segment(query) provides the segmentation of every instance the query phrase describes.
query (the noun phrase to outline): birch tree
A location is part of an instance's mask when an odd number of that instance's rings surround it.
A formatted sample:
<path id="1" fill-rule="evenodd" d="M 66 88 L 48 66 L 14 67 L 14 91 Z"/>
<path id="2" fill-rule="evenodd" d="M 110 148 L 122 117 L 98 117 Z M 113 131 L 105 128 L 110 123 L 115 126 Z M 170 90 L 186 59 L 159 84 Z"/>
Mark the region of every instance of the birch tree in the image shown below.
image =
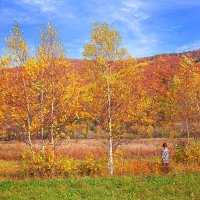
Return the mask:
<path id="1" fill-rule="evenodd" d="M 12 30 L 8 37 L 6 39 L 6 43 L 7 47 L 6 52 L 7 50 L 7 57 L 9 60 L 9 66 L 12 67 L 17 67 L 21 68 L 20 79 L 21 77 L 21 82 L 23 86 L 23 90 L 21 94 L 24 99 L 26 117 L 25 121 L 25 125 L 28 138 L 28 143 L 31 150 L 33 153 L 33 145 L 31 137 L 31 131 L 32 113 L 30 103 L 30 86 L 27 74 L 27 62 L 29 59 L 29 55 L 28 48 L 26 42 L 21 33 L 19 26 L 17 22 L 15 22 Z"/>
<path id="2" fill-rule="evenodd" d="M 40 36 L 40 46 L 38 50 L 37 61 L 38 59 L 39 66 L 37 74 L 38 74 L 38 90 L 40 109 L 41 129 L 41 133 L 42 139 L 44 136 L 44 123 L 49 124 L 49 128 L 50 136 L 51 143 L 54 152 L 56 146 L 59 143 L 60 139 L 65 138 L 66 134 L 63 132 L 66 132 L 65 127 L 69 120 L 71 113 L 73 105 L 73 99 L 75 95 L 75 91 L 76 79 L 74 67 L 68 58 L 66 58 L 63 46 L 59 39 L 58 34 L 54 26 L 49 23 L 43 30 Z"/>
<path id="3" fill-rule="evenodd" d="M 107 111 L 106 109 L 107 121 L 108 140 L 109 150 L 109 164 L 110 174 L 113 175 L 114 166 L 113 155 L 113 128 L 112 99 L 113 90 L 112 86 L 112 68 L 114 68 L 114 62 L 121 60 L 127 57 L 127 52 L 125 48 L 123 48 L 122 40 L 118 32 L 113 26 L 109 26 L 105 23 L 100 24 L 94 23 L 91 33 L 91 38 L 89 42 L 84 47 L 83 55 L 86 59 L 94 62 L 94 67 L 97 69 L 98 73 L 102 78 L 102 90 L 105 94 L 104 98 L 107 103 Z M 101 112 L 105 112 L 102 109 Z"/>
<path id="4" fill-rule="evenodd" d="M 196 96 L 195 79 L 195 68 L 194 64 L 192 60 L 186 57 L 183 57 L 182 62 L 181 60 L 180 66 L 173 80 L 170 91 L 170 100 L 172 108 L 171 111 L 172 119 L 177 122 L 185 124 L 185 128 L 187 135 L 187 144 L 189 145 L 191 133 L 191 124 L 196 122 L 194 121 L 195 117 L 198 112 L 198 105 L 196 100 Z"/>

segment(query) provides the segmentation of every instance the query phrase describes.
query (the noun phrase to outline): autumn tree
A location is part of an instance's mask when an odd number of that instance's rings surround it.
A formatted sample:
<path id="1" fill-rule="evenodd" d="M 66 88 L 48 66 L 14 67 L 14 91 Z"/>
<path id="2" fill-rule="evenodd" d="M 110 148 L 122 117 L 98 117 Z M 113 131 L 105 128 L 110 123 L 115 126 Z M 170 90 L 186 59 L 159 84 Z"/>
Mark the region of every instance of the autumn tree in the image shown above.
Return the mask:
<path id="1" fill-rule="evenodd" d="M 68 58 L 65 57 L 64 49 L 62 44 L 58 37 L 58 34 L 54 26 L 49 23 L 43 30 L 40 36 L 40 44 L 37 55 L 37 60 L 38 64 L 35 73 L 36 77 L 35 88 L 37 92 L 38 96 L 39 102 L 40 117 L 41 135 L 43 143 L 42 147 L 44 150 L 44 126 L 46 126 L 46 132 L 50 132 L 51 144 L 54 151 L 57 144 L 60 139 L 65 138 L 67 130 L 66 127 L 69 122 L 73 122 L 73 112 L 75 112 L 74 103 L 75 92 L 76 82 L 75 70 L 73 65 Z"/>
<path id="2" fill-rule="evenodd" d="M 30 70 L 30 62 L 28 62 L 30 58 L 27 45 L 25 40 L 22 35 L 18 24 L 19 23 L 15 22 L 12 30 L 8 37 L 6 39 L 7 50 L 6 48 L 7 53 L 6 57 L 8 61 L 7 64 L 8 65 L 13 68 L 18 66 L 18 73 L 16 73 L 16 74 L 20 80 L 19 85 L 21 84 L 22 91 L 18 87 L 18 90 L 16 90 L 17 85 L 12 85 L 14 90 L 12 94 L 10 94 L 18 98 L 15 99 L 16 101 L 16 105 L 12 108 L 14 116 L 20 115 L 22 116 L 19 116 L 20 119 L 21 117 L 25 124 L 24 125 L 28 138 L 28 143 L 31 150 L 33 149 L 33 145 L 31 137 L 31 127 L 32 119 L 33 115 L 31 107 L 31 97 L 32 93 L 31 88 L 31 82 L 30 77 L 28 74 L 28 70 Z M 14 98 L 12 99 L 8 99 L 11 100 L 13 104 L 14 103 Z M 20 92 L 17 95 L 16 91 Z M 17 109 L 19 112 L 15 112 Z M 18 100 L 21 99 L 22 101 Z"/>
<path id="3" fill-rule="evenodd" d="M 100 24 L 94 23 L 91 33 L 91 38 L 88 44 L 85 45 L 83 54 L 86 59 L 90 60 L 94 63 L 93 65 L 96 75 L 95 75 L 97 79 L 96 83 L 96 87 L 99 87 L 98 92 L 100 98 L 97 103 L 97 108 L 102 108 L 101 105 L 106 105 L 106 110 L 103 109 L 99 110 L 100 115 L 105 115 L 106 124 L 105 129 L 108 133 L 109 155 L 109 164 L 110 174 L 113 175 L 113 124 L 116 122 L 113 122 L 113 112 L 114 114 L 113 105 L 113 94 L 115 82 L 114 78 L 113 73 L 115 69 L 115 63 L 128 57 L 127 51 L 123 47 L 121 38 L 118 32 L 114 28 L 113 26 L 109 27 L 106 23 Z"/>
<path id="4" fill-rule="evenodd" d="M 171 104 L 169 108 L 168 108 L 171 112 L 171 119 L 177 123 L 183 123 L 185 124 L 185 128 L 187 135 L 187 141 L 189 145 L 189 143 L 191 132 L 191 125 L 196 123 L 195 122 L 195 117 L 197 114 L 198 106 L 197 95 L 197 91 L 195 87 L 195 80 L 196 72 L 194 63 L 191 58 L 183 57 L 182 62 L 181 60 L 180 66 L 172 82 L 170 90 L 170 100 Z"/>
<path id="5" fill-rule="evenodd" d="M 155 116 L 154 104 L 154 100 L 148 93 L 145 86 L 144 87 L 144 82 L 143 73 L 146 68 L 148 63 L 144 62 L 142 63 L 138 63 L 134 60 L 130 59 L 126 59 L 119 63 L 121 67 L 119 72 L 115 73 L 116 78 L 116 82 L 115 86 L 117 87 L 115 90 L 116 94 L 115 95 L 115 101 L 118 102 L 114 104 L 116 108 L 114 109 L 118 112 L 115 112 L 116 118 L 115 116 L 115 121 L 121 120 L 117 123 L 124 124 L 124 129 L 126 130 L 121 131 L 126 133 L 132 137 L 151 137 L 153 132 L 153 125 L 156 119 Z"/>
<path id="6" fill-rule="evenodd" d="M 1 56 L 3 57 L 0 57 L 0 103 L 1 101 L 0 108 L 0 124 L 1 133 L 0 138 L 4 138 L 5 136 L 9 136 L 6 133 L 5 127 L 4 127 L 6 115 L 6 110 L 8 109 L 6 103 L 6 98 L 7 94 L 9 91 L 9 80 L 8 78 L 9 74 L 8 70 L 9 66 L 8 67 L 9 61 L 8 59 L 9 58 Z"/>

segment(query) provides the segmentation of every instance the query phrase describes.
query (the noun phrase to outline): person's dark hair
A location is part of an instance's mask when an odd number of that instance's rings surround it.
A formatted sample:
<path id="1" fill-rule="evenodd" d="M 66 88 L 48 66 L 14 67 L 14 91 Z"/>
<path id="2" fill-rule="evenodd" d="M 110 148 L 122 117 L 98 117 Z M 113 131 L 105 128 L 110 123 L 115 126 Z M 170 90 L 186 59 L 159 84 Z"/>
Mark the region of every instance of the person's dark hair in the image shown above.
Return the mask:
<path id="1" fill-rule="evenodd" d="M 163 147 L 166 148 L 167 147 L 167 143 L 163 143 Z"/>

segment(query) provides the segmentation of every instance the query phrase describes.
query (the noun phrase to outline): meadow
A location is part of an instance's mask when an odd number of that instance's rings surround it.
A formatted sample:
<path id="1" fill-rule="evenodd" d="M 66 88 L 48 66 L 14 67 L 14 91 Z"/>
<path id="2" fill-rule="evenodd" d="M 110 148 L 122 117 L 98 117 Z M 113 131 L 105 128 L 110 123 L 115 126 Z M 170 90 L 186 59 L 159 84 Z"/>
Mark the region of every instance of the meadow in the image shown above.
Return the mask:
<path id="1" fill-rule="evenodd" d="M 108 149 L 107 140 L 103 139 L 70 139 L 72 140 L 67 140 L 57 147 L 57 152 L 63 155 L 71 157 L 75 159 L 85 159 L 88 155 L 93 154 L 97 159 L 102 157 L 105 152 L 106 154 Z M 169 147 L 172 151 L 176 141 L 175 139 L 161 138 L 156 138 L 152 139 L 151 138 L 147 139 L 131 139 L 126 141 L 120 145 L 119 144 L 119 149 L 124 150 L 126 158 L 136 158 L 140 157 L 144 158 L 145 157 L 160 156 L 160 152 L 162 148 L 162 144 L 165 142 L 169 143 Z M 28 150 L 28 146 L 24 142 L 12 141 L 5 141 L 0 143 L 0 160 L 20 160 L 22 154 Z M 34 148 L 39 148 L 39 141 L 35 140 L 34 143 Z"/>
<path id="2" fill-rule="evenodd" d="M 33 162 L 29 163 L 29 157 L 24 156 L 28 153 L 28 148 L 26 144 L 21 142 L 0 142 L 0 180 L 18 180 L 55 178 L 94 177 L 109 177 L 108 160 L 107 154 L 108 150 L 107 141 L 103 139 L 83 139 L 81 140 L 65 140 L 56 150 L 56 154 L 59 155 L 55 162 L 56 173 L 52 175 L 52 174 L 48 167 L 49 160 L 48 153 L 46 158 L 41 158 L 40 155 Z M 174 157 L 175 151 L 175 146 L 179 140 L 177 139 L 153 138 L 155 139 L 138 139 L 128 140 L 120 145 L 114 153 L 115 171 L 115 176 L 133 176 L 156 175 L 163 174 L 163 169 L 160 162 L 160 155 L 163 142 L 168 142 L 170 153 L 170 169 L 169 174 L 198 171 L 200 170 L 199 164 L 192 163 L 188 164 L 180 162 L 176 162 Z M 34 141 L 34 147 L 36 152 L 39 152 L 39 141 Z"/>
<path id="3" fill-rule="evenodd" d="M 144 164 L 148 161 L 149 162 L 156 162 L 160 160 L 160 152 L 162 148 L 162 143 L 166 141 L 168 142 L 171 150 L 171 154 L 173 155 L 173 148 L 175 141 L 174 139 L 137 139 L 135 140 L 130 140 L 119 146 L 115 154 L 116 163 L 121 164 L 129 164 L 134 161 L 138 164 L 143 168 L 142 164 Z M 92 161 L 101 162 L 102 160 L 106 161 L 103 163 L 104 171 L 107 171 L 107 166 L 106 162 L 108 150 L 107 141 L 103 139 L 83 139 L 81 140 L 67 140 L 63 142 L 59 147 L 58 145 L 56 152 L 64 158 L 73 160 L 73 162 L 82 162 L 86 161 L 90 162 L 92 157 Z M 21 179 L 19 175 L 23 174 L 24 168 L 24 161 L 22 155 L 28 151 L 28 146 L 22 142 L 12 141 L 6 142 L 0 142 L 0 180 Z M 34 146 L 36 150 L 39 149 L 39 141 L 34 141 Z M 123 172 L 119 172 L 122 167 L 118 167 L 118 175 L 123 175 Z M 127 166 L 128 169 L 131 166 Z M 106 173 L 103 174 L 107 175 Z M 24 177 L 24 175 L 21 176 Z"/>
<path id="4" fill-rule="evenodd" d="M 174 148 L 179 139 L 153 138 L 155 139 L 136 139 L 130 140 L 119 146 L 114 155 L 115 161 L 115 172 L 114 177 L 110 177 L 107 162 L 106 154 L 108 150 L 107 141 L 103 139 L 66 140 L 61 145 L 57 147 L 57 153 L 62 156 L 66 165 L 65 173 L 51 175 L 47 174 L 44 176 L 37 175 L 33 176 L 27 173 L 26 162 L 22 157 L 28 150 L 27 144 L 20 142 L 1 142 L 0 147 L 0 199 L 4 200 L 37 199 L 139 199 L 170 199 L 168 200 L 177 199 L 191 199 L 198 200 L 200 195 L 200 169 L 199 165 L 178 163 L 174 161 Z M 162 172 L 160 160 L 160 153 L 163 142 L 168 142 L 170 153 L 170 170 L 167 174 Z M 34 141 L 35 150 L 39 149 L 39 141 Z"/>
<path id="5" fill-rule="evenodd" d="M 194 200 L 198 200 L 200 195 L 200 173 L 192 173 L 188 174 L 168 176 L 158 176 L 132 177 L 128 177 L 100 178 L 93 178 L 71 179 L 66 180 L 26 181 L 21 182 L 12 181 L 8 181 L 0 182 L 0 200 L 24 200 L 35 199 L 39 200 L 46 199 L 52 200 L 55 199 L 72 199 L 76 200 L 87 199 L 93 200 L 102 199 L 110 200 L 108 199 L 119 200 L 126 199 L 141 200 L 145 199 L 152 200 L 161 200 L 165 199 L 170 200 L 187 200 L 189 199 Z"/>

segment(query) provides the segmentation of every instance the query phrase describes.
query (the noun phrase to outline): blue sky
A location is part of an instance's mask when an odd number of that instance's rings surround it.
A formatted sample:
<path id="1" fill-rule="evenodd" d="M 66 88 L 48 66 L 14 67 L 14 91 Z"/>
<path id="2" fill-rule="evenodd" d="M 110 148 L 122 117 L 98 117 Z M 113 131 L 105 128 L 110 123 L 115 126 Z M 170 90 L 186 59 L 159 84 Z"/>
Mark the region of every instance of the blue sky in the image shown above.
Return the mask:
<path id="1" fill-rule="evenodd" d="M 140 57 L 163 53 L 188 51 L 200 48 L 200 0 L 0 0 L 0 54 L 4 46 L 4 37 L 8 35 L 12 27 L 14 20 L 17 20 L 26 39 L 29 45 L 33 47 L 33 51 L 38 46 L 39 40 L 38 38 L 41 27 L 49 22 L 54 23 L 58 31 L 60 37 L 66 49 L 67 56 L 71 58 L 82 58 L 82 47 L 89 41 L 91 26 L 94 21 L 101 22 L 113 23 L 115 27 L 120 33 L 122 37 L 124 45 L 133 56 Z"/>

